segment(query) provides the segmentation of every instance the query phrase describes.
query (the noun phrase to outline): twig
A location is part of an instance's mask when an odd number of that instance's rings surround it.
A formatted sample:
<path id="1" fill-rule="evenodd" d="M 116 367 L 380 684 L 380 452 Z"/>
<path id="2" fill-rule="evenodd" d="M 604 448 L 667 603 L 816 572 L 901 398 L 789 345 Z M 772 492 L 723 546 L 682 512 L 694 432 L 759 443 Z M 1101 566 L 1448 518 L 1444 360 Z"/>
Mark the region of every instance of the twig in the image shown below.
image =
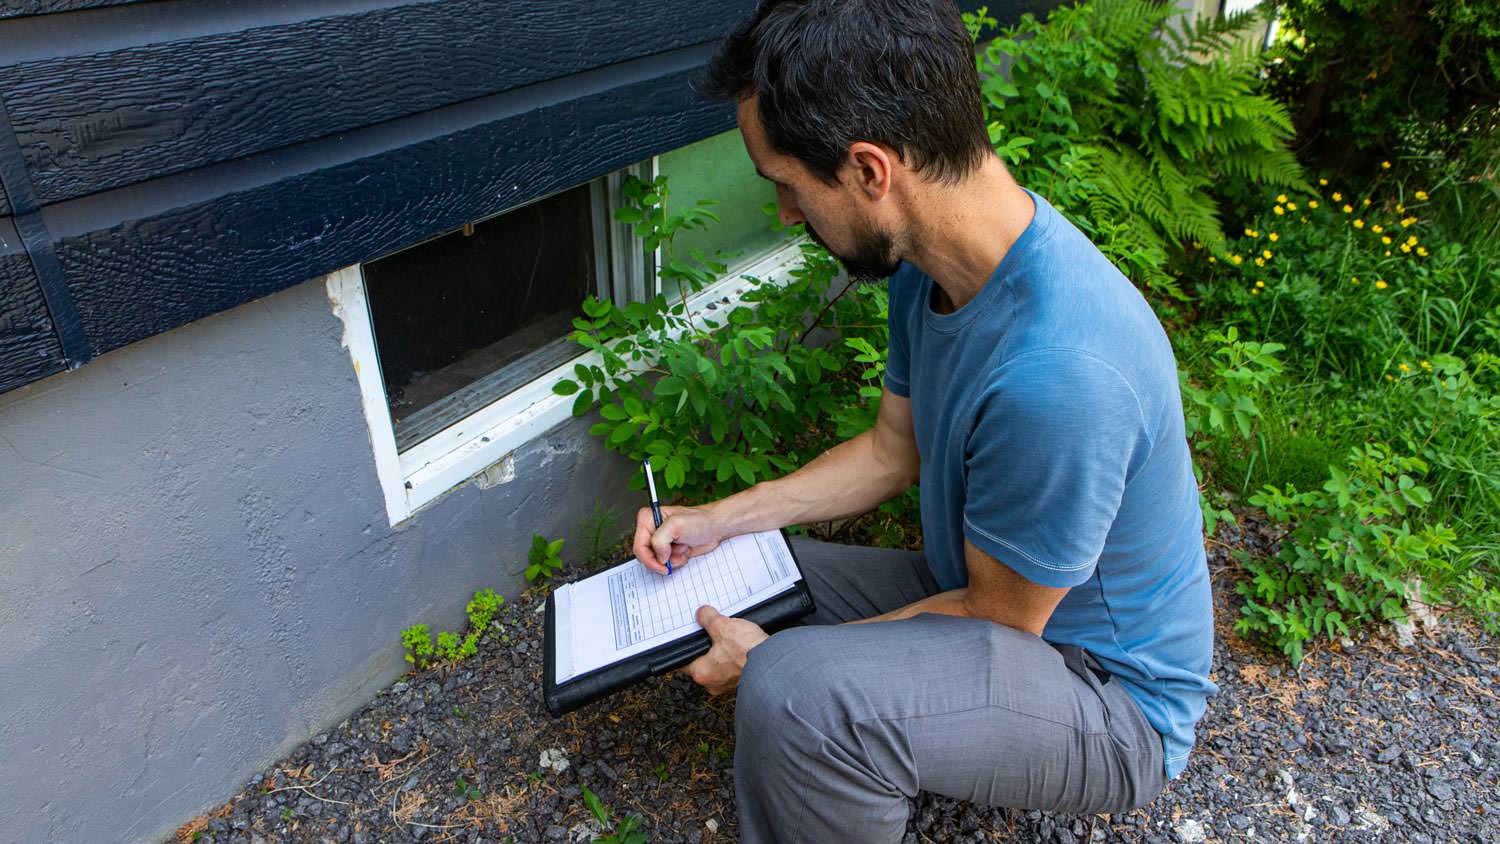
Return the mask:
<path id="1" fill-rule="evenodd" d="M 325 802 L 342 805 L 354 805 L 346 801 L 340 801 L 322 797 L 312 792 L 311 789 L 319 785 L 330 776 L 341 769 L 334 768 L 310 785 L 291 785 L 270 790 L 264 793 L 267 795 L 289 790 L 302 790 L 315 799 Z"/>

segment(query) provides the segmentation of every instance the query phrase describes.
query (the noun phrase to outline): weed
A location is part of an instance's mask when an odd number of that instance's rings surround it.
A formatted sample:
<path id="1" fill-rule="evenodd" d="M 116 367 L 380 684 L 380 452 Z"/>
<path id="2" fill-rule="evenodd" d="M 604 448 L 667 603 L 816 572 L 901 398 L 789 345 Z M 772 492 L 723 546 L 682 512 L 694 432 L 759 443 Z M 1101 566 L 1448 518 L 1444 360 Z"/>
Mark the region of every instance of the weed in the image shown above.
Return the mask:
<path id="1" fill-rule="evenodd" d="M 612 818 L 612 810 L 601 802 L 597 795 L 586 786 L 582 786 L 582 794 L 586 806 L 605 833 L 594 839 L 594 844 L 645 844 L 647 836 L 637 830 L 642 818 L 636 815 L 628 815 L 616 825 Z"/>
<path id="2" fill-rule="evenodd" d="M 562 567 L 560 553 L 565 541 L 561 539 L 550 541 L 540 535 L 534 535 L 531 548 L 528 553 L 529 564 L 525 571 L 526 580 L 534 584 L 544 584 Z"/>
<path id="3" fill-rule="evenodd" d="M 479 800 L 482 796 L 481 792 L 477 787 L 472 784 L 467 782 L 461 775 L 456 780 L 454 790 L 454 794 L 462 797 L 469 801 Z"/>

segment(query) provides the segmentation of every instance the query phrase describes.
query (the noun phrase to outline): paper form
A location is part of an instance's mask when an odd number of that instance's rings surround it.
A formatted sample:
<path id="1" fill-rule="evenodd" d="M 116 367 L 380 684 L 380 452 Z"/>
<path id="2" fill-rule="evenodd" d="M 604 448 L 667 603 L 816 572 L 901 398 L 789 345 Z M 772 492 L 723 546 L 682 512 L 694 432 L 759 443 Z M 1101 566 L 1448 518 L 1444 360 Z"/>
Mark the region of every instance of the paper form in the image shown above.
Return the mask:
<path id="1" fill-rule="evenodd" d="M 560 683 L 700 630 L 695 618 L 696 609 L 706 604 L 729 616 L 791 589 L 800 577 L 784 537 L 778 530 L 735 536 L 719 544 L 714 550 L 693 558 L 668 576 L 650 571 L 636 558 L 590 577 L 558 588 L 554 593 L 556 682 Z"/>

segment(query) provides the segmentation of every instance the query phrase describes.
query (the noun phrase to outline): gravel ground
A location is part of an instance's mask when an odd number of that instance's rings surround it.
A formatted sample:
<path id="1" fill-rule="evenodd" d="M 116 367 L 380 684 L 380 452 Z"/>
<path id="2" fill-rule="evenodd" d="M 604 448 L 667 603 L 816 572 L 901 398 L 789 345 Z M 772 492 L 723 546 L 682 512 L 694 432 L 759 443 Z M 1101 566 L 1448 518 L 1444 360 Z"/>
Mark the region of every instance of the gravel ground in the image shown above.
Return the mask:
<path id="1" fill-rule="evenodd" d="M 559 720 L 546 716 L 541 703 L 540 595 L 529 595 L 502 608 L 498 630 L 468 662 L 405 676 L 353 717 L 254 778 L 226 805 L 181 827 L 177 840 L 207 842 L 588 842 L 602 833 L 583 803 L 581 787 L 588 787 L 620 818 L 635 815 L 649 843 L 736 841 L 731 772 L 733 698 L 711 699 L 681 676 L 660 678 Z M 1214 675 L 1222 693 L 1210 703 L 1189 769 L 1148 808 L 1125 815 L 1071 816 L 1000 810 L 924 794 L 915 803 L 905 842 L 1075 842 L 1320 841 L 1500 842 L 1500 733 L 1494 722 L 1500 644 L 1452 616 L 1418 630 L 1404 648 L 1390 629 L 1313 650 L 1299 672 L 1232 635 L 1234 571 L 1224 542 L 1263 551 L 1265 534 L 1251 519 L 1246 529 L 1228 528 L 1210 550 L 1220 620 Z"/>

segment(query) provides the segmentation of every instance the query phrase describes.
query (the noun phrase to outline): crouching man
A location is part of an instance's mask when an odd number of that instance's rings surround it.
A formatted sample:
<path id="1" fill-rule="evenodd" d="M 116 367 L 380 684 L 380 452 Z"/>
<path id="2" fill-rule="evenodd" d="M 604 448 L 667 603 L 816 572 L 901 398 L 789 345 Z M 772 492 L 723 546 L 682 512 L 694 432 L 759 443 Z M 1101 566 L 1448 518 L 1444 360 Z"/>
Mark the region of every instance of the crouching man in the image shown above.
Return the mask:
<path id="1" fill-rule="evenodd" d="M 711 92 L 736 101 L 744 147 L 762 175 L 775 184 L 783 223 L 801 223 L 857 276 L 889 279 L 890 349 L 876 426 L 784 477 L 699 507 L 667 507 L 661 528 L 642 510 L 633 549 L 646 565 L 660 572 L 741 533 L 864 513 L 920 481 L 923 553 L 795 542 L 818 609 L 807 624 L 769 636 L 753 623 L 698 611 L 714 646 L 687 671 L 714 694 L 737 688 L 735 779 L 743 842 L 897 842 L 903 835 L 910 797 L 923 790 L 998 806 L 1077 813 L 1121 811 L 1146 804 L 1183 769 L 1209 694 L 1213 607 L 1172 348 L 1151 309 L 1127 279 L 1046 200 L 1017 184 L 992 149 L 982 117 L 973 47 L 952 0 L 769 0 L 728 39 L 708 70 Z"/>

